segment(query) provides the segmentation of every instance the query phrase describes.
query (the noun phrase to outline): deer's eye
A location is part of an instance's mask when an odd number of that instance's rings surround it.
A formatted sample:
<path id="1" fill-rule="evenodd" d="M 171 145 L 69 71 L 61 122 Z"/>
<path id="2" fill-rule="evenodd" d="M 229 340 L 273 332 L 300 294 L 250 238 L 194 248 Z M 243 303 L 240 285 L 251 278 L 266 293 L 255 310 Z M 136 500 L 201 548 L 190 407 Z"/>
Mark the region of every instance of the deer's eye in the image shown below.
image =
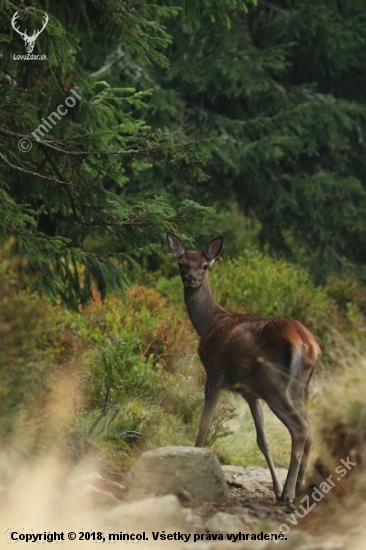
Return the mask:
<path id="1" fill-rule="evenodd" d="M 209 264 L 204 264 L 203 267 L 204 270 L 207 270 L 209 266 L 207 265 Z"/>

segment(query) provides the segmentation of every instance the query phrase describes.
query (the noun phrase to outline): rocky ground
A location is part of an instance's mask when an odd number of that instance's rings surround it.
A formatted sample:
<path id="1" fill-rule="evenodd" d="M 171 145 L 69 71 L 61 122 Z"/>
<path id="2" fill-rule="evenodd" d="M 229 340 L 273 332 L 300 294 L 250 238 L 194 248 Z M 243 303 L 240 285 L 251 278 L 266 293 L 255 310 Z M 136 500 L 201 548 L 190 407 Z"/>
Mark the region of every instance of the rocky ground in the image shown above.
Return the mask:
<path id="1" fill-rule="evenodd" d="M 212 450 L 189 447 L 165 447 L 143 453 L 128 473 L 107 471 L 102 463 L 88 462 L 72 467 L 56 456 L 32 468 L 24 467 L 11 483 L 0 487 L 0 534 L 7 543 L 14 543 L 10 538 L 12 530 L 22 533 L 64 532 L 62 549 L 88 548 L 99 540 L 85 538 L 85 532 L 89 537 L 104 536 L 100 542 L 117 544 L 116 548 L 128 543 L 138 543 L 143 550 L 158 550 L 165 548 L 196 550 L 225 550 L 229 548 L 247 549 L 272 550 L 276 548 L 306 550 L 363 550 L 366 546 L 366 530 L 363 524 L 366 509 L 348 510 L 343 503 L 335 510 L 327 498 L 302 517 L 298 517 L 299 505 L 285 505 L 275 501 L 269 471 L 265 468 L 245 468 L 234 466 L 221 466 Z M 29 549 L 29 542 L 19 539 L 16 550 Z M 286 469 L 276 469 L 279 478 L 283 483 L 287 473 Z M 284 540 L 270 540 L 271 534 L 278 536 L 282 530 Z M 70 532 L 75 534 L 76 540 L 67 538 Z"/>
<path id="2" fill-rule="evenodd" d="M 268 550 L 279 547 L 286 550 L 294 548 L 301 550 L 341 550 L 349 548 L 365 548 L 359 541 L 364 534 L 362 527 L 355 528 L 346 534 L 343 529 L 327 520 L 327 513 L 319 507 L 300 519 L 294 512 L 299 505 L 286 505 L 276 502 L 272 489 L 272 484 L 269 472 L 266 468 L 244 468 L 236 466 L 220 466 L 214 453 L 207 449 L 197 449 L 189 447 L 167 447 L 144 453 L 120 484 L 97 475 L 89 478 L 86 489 L 94 505 L 100 506 L 104 523 L 123 525 L 123 529 L 144 533 L 148 539 L 140 542 L 144 548 L 160 548 L 168 543 L 176 548 L 188 548 L 200 550 L 210 550 L 230 548 L 234 541 L 237 548 L 254 548 Z M 276 542 L 269 540 L 252 540 L 252 535 L 279 533 L 281 525 L 286 539 Z M 288 470 L 277 469 L 279 478 L 283 483 Z M 319 528 L 319 515 L 321 525 L 329 525 L 323 529 Z M 171 534 L 170 542 L 166 537 Z M 293 525 L 295 519 L 298 525 Z"/>

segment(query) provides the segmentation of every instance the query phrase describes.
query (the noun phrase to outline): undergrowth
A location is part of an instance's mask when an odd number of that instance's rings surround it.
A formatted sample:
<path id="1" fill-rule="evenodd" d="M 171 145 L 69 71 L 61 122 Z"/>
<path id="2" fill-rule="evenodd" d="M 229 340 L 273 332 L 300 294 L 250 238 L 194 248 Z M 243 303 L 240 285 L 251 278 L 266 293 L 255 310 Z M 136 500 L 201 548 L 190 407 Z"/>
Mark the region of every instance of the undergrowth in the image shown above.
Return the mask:
<path id="1" fill-rule="evenodd" d="M 43 298 L 25 291 L 22 284 L 22 264 L 4 254 L 0 264 L 0 333 L 2 344 L 0 352 L 0 436 L 4 445 L 16 441 L 16 446 L 29 457 L 66 440 L 68 452 L 75 458 L 84 453 L 80 440 L 87 443 L 85 448 L 97 448 L 115 466 L 125 468 L 143 450 L 164 445 L 193 445 L 196 436 L 203 399 L 204 371 L 196 355 L 197 339 L 182 305 L 182 285 L 178 277 L 169 278 L 162 273 L 156 283 L 147 273 L 146 284 L 137 284 L 127 291 L 124 300 L 110 295 L 103 303 L 96 292 L 91 304 L 77 312 L 46 303 Z M 283 261 L 275 261 L 258 253 L 248 251 L 243 257 L 235 260 L 220 260 L 210 271 L 210 280 L 218 300 L 230 310 L 246 311 L 259 316 L 279 316 L 297 318 L 313 331 L 323 348 L 323 371 L 329 371 L 344 365 L 362 347 L 358 340 L 365 330 L 363 312 L 366 302 L 364 293 L 356 281 L 332 277 L 325 288 L 315 287 L 306 273 Z M 206 444 L 213 447 L 223 461 L 252 465 L 265 465 L 256 444 L 253 423 L 245 406 L 238 408 L 236 399 L 224 394 L 221 399 Z M 267 418 L 273 434 L 275 464 L 284 466 L 288 463 L 289 449 L 286 432 Z M 167 263 L 167 270 L 176 269 Z"/>

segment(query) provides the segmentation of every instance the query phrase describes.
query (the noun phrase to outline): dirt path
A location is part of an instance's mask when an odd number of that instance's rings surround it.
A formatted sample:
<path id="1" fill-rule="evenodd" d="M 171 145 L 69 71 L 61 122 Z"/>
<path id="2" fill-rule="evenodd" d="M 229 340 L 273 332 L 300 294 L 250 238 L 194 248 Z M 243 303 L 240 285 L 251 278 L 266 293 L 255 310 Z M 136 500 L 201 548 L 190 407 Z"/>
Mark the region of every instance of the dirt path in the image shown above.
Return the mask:
<path id="1" fill-rule="evenodd" d="M 226 481 L 229 486 L 232 498 L 230 502 L 220 505 L 215 503 L 214 507 L 221 512 L 238 515 L 250 527 L 259 523 L 281 525 L 293 507 L 277 502 L 272 489 L 272 480 L 268 469 L 260 467 L 250 467 L 246 468 L 228 465 L 222 467 Z M 283 484 L 287 474 L 287 470 L 283 468 L 277 468 L 276 471 L 279 479 Z M 212 513 L 213 505 L 206 504 L 207 507 L 206 518 L 208 513 Z"/>
<path id="2" fill-rule="evenodd" d="M 333 514 L 327 505 L 319 505 L 303 518 L 297 516 L 294 510 L 299 509 L 299 504 L 283 504 L 276 501 L 272 488 L 272 480 L 268 469 L 257 467 L 222 466 L 225 478 L 229 486 L 232 498 L 229 502 L 220 504 L 206 501 L 201 503 L 185 500 L 184 493 L 180 498 L 182 505 L 190 508 L 200 521 L 212 532 L 228 533 L 233 532 L 252 532 L 279 533 L 281 525 L 286 535 L 287 542 L 281 542 L 283 549 L 295 548 L 310 550 L 345 550 L 349 548 L 360 550 L 366 547 L 366 529 L 354 522 L 347 525 L 342 522 L 335 522 Z M 284 483 L 288 471 L 283 468 L 276 469 L 279 480 Z M 263 548 L 276 548 L 273 543 L 267 543 L 263 543 Z M 220 546 L 212 545 L 213 550 Z M 242 543 L 249 547 L 249 542 Z M 298 523 L 293 525 L 294 519 Z"/>

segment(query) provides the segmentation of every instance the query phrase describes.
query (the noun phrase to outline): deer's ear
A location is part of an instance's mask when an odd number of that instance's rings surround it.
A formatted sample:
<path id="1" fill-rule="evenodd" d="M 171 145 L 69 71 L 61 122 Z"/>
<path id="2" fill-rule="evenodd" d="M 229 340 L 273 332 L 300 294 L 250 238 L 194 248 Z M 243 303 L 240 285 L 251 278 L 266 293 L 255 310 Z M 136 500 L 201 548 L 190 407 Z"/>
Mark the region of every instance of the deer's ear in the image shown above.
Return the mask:
<path id="1" fill-rule="evenodd" d="M 172 253 L 177 259 L 181 257 L 184 253 L 185 252 L 185 248 L 180 239 L 174 234 L 170 232 L 167 232 L 167 240 L 169 248 Z"/>
<path id="2" fill-rule="evenodd" d="M 219 236 L 210 241 L 205 251 L 205 254 L 208 259 L 213 263 L 216 258 L 220 255 L 223 246 L 224 240 L 224 239 L 223 235 L 219 235 Z"/>

